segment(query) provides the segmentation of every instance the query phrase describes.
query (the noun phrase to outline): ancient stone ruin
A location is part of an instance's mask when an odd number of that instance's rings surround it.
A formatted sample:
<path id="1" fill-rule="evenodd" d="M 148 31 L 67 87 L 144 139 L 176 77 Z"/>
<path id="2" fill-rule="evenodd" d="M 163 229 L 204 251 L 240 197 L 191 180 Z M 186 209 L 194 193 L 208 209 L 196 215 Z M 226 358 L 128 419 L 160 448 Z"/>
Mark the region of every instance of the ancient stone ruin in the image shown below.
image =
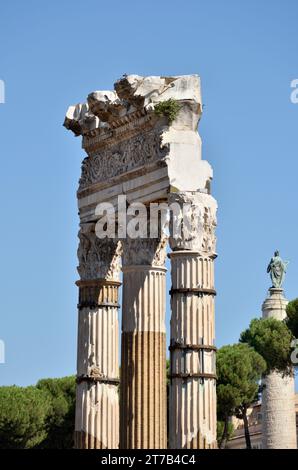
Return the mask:
<path id="1" fill-rule="evenodd" d="M 167 448 L 167 422 L 170 448 L 216 448 L 216 389 L 214 327 L 214 280 L 216 202 L 210 193 L 212 170 L 208 162 L 201 159 L 201 140 L 196 129 L 202 113 L 200 80 L 196 75 L 167 77 L 128 75 L 115 82 L 115 91 L 95 91 L 89 95 L 86 102 L 69 107 L 63 125 L 82 138 L 82 145 L 87 155 L 82 164 L 82 172 L 77 195 L 80 221 L 78 257 L 79 261 L 79 304 L 76 416 L 75 432 L 76 448 Z M 171 273 L 171 322 L 169 416 L 167 421 L 166 355 L 166 268 L 167 245 L 170 247 Z M 140 205 L 139 222 L 143 236 L 136 238 L 128 237 L 125 228 L 132 219 L 131 213 L 125 218 L 118 204 L 125 196 L 124 209 Z M 111 209 L 116 235 L 100 238 L 97 229 Z M 152 224 L 147 218 L 153 203 L 162 205 L 164 214 L 155 226 L 155 237 L 151 234 Z M 122 302 L 121 370 L 119 366 L 118 321 L 121 270 L 123 274 Z M 177 226 L 183 228 L 177 236 Z M 102 207 L 106 207 L 107 211 L 103 216 Z M 169 206 L 180 210 L 168 210 Z"/>

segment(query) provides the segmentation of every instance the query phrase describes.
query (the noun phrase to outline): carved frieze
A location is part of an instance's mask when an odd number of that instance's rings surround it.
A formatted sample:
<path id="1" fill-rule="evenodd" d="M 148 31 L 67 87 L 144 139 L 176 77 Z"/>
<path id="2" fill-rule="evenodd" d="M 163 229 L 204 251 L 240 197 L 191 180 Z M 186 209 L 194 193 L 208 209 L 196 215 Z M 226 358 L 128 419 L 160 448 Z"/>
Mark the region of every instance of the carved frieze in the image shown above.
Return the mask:
<path id="1" fill-rule="evenodd" d="M 162 145 L 160 132 L 154 129 L 147 132 L 139 134 L 127 140 L 120 141 L 114 145 L 104 148 L 98 153 L 83 160 L 81 178 L 79 184 L 79 191 L 80 191 L 95 183 L 102 182 L 136 168 L 140 167 L 158 160 L 162 160 L 167 155 L 167 147 Z"/>

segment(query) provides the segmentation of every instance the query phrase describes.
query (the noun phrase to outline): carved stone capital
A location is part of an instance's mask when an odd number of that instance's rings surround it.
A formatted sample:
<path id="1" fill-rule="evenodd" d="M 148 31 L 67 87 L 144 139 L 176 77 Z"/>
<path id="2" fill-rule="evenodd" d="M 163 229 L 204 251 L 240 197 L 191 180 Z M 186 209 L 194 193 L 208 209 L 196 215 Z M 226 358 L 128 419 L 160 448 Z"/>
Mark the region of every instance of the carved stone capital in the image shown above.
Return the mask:
<path id="1" fill-rule="evenodd" d="M 80 241 L 77 254 L 78 254 L 79 263 L 78 270 L 81 280 L 106 279 L 104 280 L 119 281 L 121 251 L 121 242 L 114 239 L 100 239 L 96 236 L 94 224 L 82 224 L 78 236 Z"/>
<path id="2" fill-rule="evenodd" d="M 178 193 L 170 193 L 169 197 L 170 213 L 170 245 L 173 250 L 189 250 L 196 251 L 203 254 L 214 255 L 216 252 L 216 241 L 215 230 L 217 222 L 216 216 L 217 204 L 214 198 L 209 194 L 198 192 L 180 192 Z"/>
<path id="3" fill-rule="evenodd" d="M 139 265 L 150 266 L 164 267 L 166 258 L 167 236 L 162 236 L 164 237 L 158 239 L 156 238 L 140 238 L 134 239 L 128 238 L 123 241 L 123 266 Z"/>

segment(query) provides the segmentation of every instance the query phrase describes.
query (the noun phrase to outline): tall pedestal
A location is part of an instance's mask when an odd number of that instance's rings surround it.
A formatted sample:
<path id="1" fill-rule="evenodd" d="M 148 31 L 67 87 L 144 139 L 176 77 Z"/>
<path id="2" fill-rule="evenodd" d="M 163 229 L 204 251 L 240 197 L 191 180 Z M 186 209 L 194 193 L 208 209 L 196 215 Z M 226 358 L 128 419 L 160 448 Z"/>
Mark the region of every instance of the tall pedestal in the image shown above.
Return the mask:
<path id="1" fill-rule="evenodd" d="M 167 447 L 166 430 L 166 345 L 165 322 L 165 276 L 166 270 L 163 266 L 165 255 L 158 257 L 155 252 L 156 246 L 154 240 L 144 240 L 137 242 L 130 242 L 124 247 L 122 326 L 121 388 L 120 445 L 124 449 L 158 449 Z M 132 262 L 144 262 L 144 264 L 129 264 Z M 138 256 L 131 256 L 134 252 Z M 127 256 L 124 254 L 127 248 Z"/>
<path id="2" fill-rule="evenodd" d="M 266 449 L 297 449 L 296 426 L 295 401 L 295 386 L 293 377 L 283 377 L 281 373 L 273 372 L 267 376 L 263 383 L 264 387 L 262 397 L 262 447 Z M 283 293 L 283 289 L 271 288 L 269 294 L 262 307 L 263 314 L 263 318 L 272 317 L 282 321 L 286 316 L 286 306 L 288 302 L 284 297 Z"/>
<path id="3" fill-rule="evenodd" d="M 119 447 L 119 357 L 118 342 L 118 291 L 120 284 L 118 280 L 118 260 L 117 245 L 111 241 L 101 241 L 96 238 L 94 232 L 90 231 L 90 227 L 85 227 L 85 231 L 80 232 L 80 244 L 79 253 L 80 265 L 78 269 L 82 279 L 77 282 L 79 289 L 79 302 L 77 380 L 75 429 L 75 447 L 82 449 L 111 449 Z"/>
<path id="4" fill-rule="evenodd" d="M 196 449 L 216 447 L 216 383 L 214 333 L 214 283 L 213 258 L 201 256 L 196 252 L 176 251 L 171 254 L 171 272 L 172 276 L 171 305 L 172 309 L 171 326 L 171 374 L 169 427 L 170 431 L 170 448 L 191 448 Z"/>

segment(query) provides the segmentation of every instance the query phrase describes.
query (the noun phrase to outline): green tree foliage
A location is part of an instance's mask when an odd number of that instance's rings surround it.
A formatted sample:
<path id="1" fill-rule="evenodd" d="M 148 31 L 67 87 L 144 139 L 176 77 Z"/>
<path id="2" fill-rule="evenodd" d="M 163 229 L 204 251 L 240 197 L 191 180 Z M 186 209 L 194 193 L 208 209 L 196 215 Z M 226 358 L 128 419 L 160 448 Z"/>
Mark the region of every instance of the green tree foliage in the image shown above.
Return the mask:
<path id="1" fill-rule="evenodd" d="M 0 448 L 5 449 L 11 449 L 32 448 L 37 446 L 46 438 L 47 432 L 47 421 L 51 413 L 51 404 L 48 398 L 48 394 L 34 387 L 0 386 Z"/>
<path id="2" fill-rule="evenodd" d="M 47 425 L 48 431 L 47 436 L 41 444 L 40 447 L 45 448 L 54 448 L 58 449 L 73 448 L 73 441 L 75 414 L 75 377 L 73 376 L 55 379 L 46 379 L 40 380 L 37 384 L 37 389 L 41 390 L 48 394 L 51 405 L 51 412 L 48 418 Z"/>
<path id="3" fill-rule="evenodd" d="M 224 423 L 222 436 L 219 441 L 219 447 L 223 448 L 228 437 L 229 423 L 230 416 L 235 415 L 243 420 L 244 424 L 246 441 L 247 448 L 251 448 L 247 417 L 247 410 L 257 397 L 261 376 L 266 369 L 266 364 L 263 358 L 252 348 L 246 344 L 236 344 L 224 346 L 218 350 L 217 357 L 217 373 L 218 377 L 217 386 L 217 396 L 218 418 Z"/>
<path id="4" fill-rule="evenodd" d="M 0 387 L 0 448 L 16 448 L 14 449 L 29 448 L 73 448 L 73 439 L 75 415 L 75 377 L 65 377 L 57 379 L 44 379 L 39 381 L 36 386 L 24 387 L 13 386 L 9 387 Z"/>
<path id="5" fill-rule="evenodd" d="M 223 421 L 218 420 L 217 423 L 217 441 L 220 442 L 224 432 L 225 422 Z M 233 436 L 234 432 L 234 428 L 232 423 L 230 422 L 228 422 L 227 436 L 227 440 L 230 440 Z"/>
<path id="6" fill-rule="evenodd" d="M 246 343 L 255 349 L 264 359 L 266 363 L 266 369 L 265 374 L 275 371 L 281 372 L 285 375 L 291 375 L 293 372 L 291 358 L 292 349 L 291 344 L 293 336 L 286 323 L 274 318 L 269 318 L 265 319 L 256 319 L 252 320 L 248 329 L 243 332 L 240 337 L 240 343 Z"/>
<path id="7" fill-rule="evenodd" d="M 287 315 L 286 322 L 287 327 L 289 328 L 294 337 L 298 339 L 298 298 L 296 298 L 288 303 L 286 310 Z"/>

